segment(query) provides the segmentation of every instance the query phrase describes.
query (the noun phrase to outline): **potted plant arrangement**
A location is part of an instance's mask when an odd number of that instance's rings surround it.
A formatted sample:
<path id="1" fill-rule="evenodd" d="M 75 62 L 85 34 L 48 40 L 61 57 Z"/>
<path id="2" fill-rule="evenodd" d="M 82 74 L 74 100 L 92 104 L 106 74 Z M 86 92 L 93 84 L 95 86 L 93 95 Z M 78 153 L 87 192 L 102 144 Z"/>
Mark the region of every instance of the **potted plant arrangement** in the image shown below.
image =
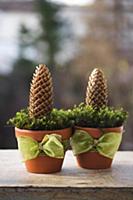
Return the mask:
<path id="1" fill-rule="evenodd" d="M 51 173 L 58 172 L 61 170 L 67 146 L 68 141 L 71 135 L 71 126 L 69 118 L 68 112 L 62 109 L 58 110 L 58 109 L 53 108 L 53 87 L 52 78 L 48 68 L 47 69 L 46 65 L 40 64 L 36 69 L 33 75 L 33 79 L 31 83 L 30 93 L 29 98 L 29 107 L 26 109 L 16 113 L 15 117 L 9 120 L 8 124 L 12 124 L 15 128 L 15 132 L 18 143 L 18 146 L 21 153 L 27 169 L 29 172 L 36 173 Z"/>
<path id="2" fill-rule="evenodd" d="M 127 113 L 122 109 L 115 109 L 111 107 L 107 106 L 108 102 L 107 84 L 102 71 L 96 68 L 93 71 L 89 78 L 85 102 L 87 102 L 74 107 L 72 112 L 75 125 L 75 131 L 71 139 L 71 145 L 75 156 L 80 167 L 88 169 L 103 169 L 110 168 L 115 154 L 117 151 L 121 143 L 123 130 L 123 125 L 127 117 Z"/>

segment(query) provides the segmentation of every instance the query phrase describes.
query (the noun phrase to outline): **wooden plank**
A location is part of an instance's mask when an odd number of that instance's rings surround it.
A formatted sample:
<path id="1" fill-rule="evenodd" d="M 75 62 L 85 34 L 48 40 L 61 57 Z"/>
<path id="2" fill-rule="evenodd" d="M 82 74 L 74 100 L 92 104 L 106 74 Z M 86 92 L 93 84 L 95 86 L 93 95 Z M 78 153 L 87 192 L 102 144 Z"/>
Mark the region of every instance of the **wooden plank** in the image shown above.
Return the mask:
<path id="1" fill-rule="evenodd" d="M 1 150 L 0 153 L 0 200 L 13 200 L 18 199 L 27 200 L 31 199 L 44 200 L 58 199 L 59 200 L 69 200 L 67 199 L 80 200 L 82 197 L 82 200 L 105 200 L 103 199 L 113 200 L 117 199 L 124 200 L 133 200 L 133 152 L 118 152 L 115 158 L 112 169 L 102 170 L 87 170 L 79 168 L 73 156 L 71 151 L 68 152 L 65 159 L 62 172 L 54 174 L 45 175 L 35 174 L 31 174 L 26 171 L 24 164 L 21 163 L 19 154 L 17 150 Z"/>

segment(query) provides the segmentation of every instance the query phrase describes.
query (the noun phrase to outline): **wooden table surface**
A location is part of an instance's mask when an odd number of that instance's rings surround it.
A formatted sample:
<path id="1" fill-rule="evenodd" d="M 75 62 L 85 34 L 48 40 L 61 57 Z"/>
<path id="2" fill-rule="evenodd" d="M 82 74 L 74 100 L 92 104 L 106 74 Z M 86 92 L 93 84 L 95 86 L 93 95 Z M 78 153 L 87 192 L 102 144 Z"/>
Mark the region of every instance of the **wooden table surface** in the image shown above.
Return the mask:
<path id="1" fill-rule="evenodd" d="M 0 200 L 38 200 L 76 200 L 112 200 L 133 200 L 133 152 L 119 152 L 117 153 L 111 169 L 103 170 L 89 170 L 83 169 L 78 167 L 75 159 L 71 151 L 68 151 L 65 159 L 63 167 L 62 172 L 54 174 L 45 175 L 37 174 L 32 174 L 27 172 L 24 165 L 21 161 L 21 158 L 17 150 L 0 150 Z"/>

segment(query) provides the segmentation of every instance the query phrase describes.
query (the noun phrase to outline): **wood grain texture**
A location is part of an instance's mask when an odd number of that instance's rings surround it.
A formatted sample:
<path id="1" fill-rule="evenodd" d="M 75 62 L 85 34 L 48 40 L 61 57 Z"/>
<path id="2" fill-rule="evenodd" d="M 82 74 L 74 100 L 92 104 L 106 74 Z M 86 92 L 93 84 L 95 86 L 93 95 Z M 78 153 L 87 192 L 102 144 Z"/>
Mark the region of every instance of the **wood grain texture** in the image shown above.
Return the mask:
<path id="1" fill-rule="evenodd" d="M 133 152 L 118 152 L 115 158 L 113 165 L 111 169 L 103 170 L 88 170 L 82 169 L 78 167 L 74 157 L 73 158 L 72 152 L 69 151 L 66 156 L 62 172 L 54 174 L 46 175 L 31 174 L 26 171 L 24 164 L 20 161 L 21 159 L 17 150 L 1 150 L 0 153 L 0 200 L 35 200 L 33 199 L 42 200 L 52 200 L 50 199 L 59 200 L 82 200 L 101 200 L 106 200 L 104 199 L 113 200 L 117 199 L 124 200 L 133 200 Z"/>

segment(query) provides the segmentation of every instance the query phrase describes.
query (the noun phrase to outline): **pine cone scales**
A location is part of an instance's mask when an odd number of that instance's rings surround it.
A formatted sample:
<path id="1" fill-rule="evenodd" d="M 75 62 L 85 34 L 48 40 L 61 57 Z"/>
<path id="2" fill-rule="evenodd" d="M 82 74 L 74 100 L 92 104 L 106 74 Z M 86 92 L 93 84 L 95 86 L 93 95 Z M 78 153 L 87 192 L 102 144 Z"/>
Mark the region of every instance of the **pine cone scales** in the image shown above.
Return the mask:
<path id="1" fill-rule="evenodd" d="M 33 79 L 31 83 L 30 93 L 29 102 L 29 114 L 31 118 L 35 117 L 36 118 L 40 118 L 46 115 L 51 112 L 51 111 L 53 107 L 53 89 L 52 78 L 48 68 L 47 69 L 46 65 L 40 64 L 36 69 L 34 74 L 33 75 Z"/>
<path id="2" fill-rule="evenodd" d="M 95 108 L 99 108 L 104 106 L 107 105 L 108 101 L 107 86 L 106 80 L 105 80 L 103 72 L 97 68 L 95 69 L 94 69 L 89 78 L 87 90 L 86 95 L 86 104 L 91 106 Z"/>

